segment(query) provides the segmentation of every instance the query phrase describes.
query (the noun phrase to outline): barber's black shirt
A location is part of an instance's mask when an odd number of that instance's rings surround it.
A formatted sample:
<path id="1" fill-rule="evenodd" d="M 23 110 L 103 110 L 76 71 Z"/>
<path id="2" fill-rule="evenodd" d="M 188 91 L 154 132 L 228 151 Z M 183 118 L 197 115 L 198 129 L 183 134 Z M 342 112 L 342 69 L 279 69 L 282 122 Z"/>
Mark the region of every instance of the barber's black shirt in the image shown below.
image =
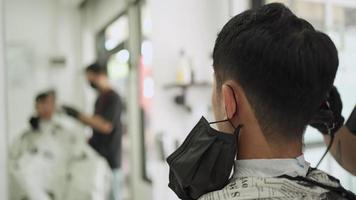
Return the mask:
<path id="1" fill-rule="evenodd" d="M 121 112 L 122 106 L 120 98 L 118 94 L 112 90 L 103 93 L 102 92 L 96 101 L 95 106 L 95 115 L 98 115 L 111 122 L 113 126 L 113 131 L 109 134 L 104 134 L 94 129 L 92 138 L 90 139 L 89 144 L 101 155 L 106 158 L 109 164 L 112 169 L 120 168 L 121 164 L 121 145 L 122 127 L 120 119 Z"/>

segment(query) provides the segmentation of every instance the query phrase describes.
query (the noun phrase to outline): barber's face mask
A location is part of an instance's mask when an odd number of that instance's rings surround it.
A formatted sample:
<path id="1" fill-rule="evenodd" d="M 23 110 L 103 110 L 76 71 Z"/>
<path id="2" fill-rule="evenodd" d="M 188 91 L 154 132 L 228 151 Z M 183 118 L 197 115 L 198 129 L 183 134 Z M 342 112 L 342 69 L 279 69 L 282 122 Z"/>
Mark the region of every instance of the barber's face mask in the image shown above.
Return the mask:
<path id="1" fill-rule="evenodd" d="M 169 180 L 169 186 L 182 200 L 191 200 L 198 199 L 200 196 L 209 192 L 221 189 L 227 184 L 234 164 L 234 160 L 236 153 L 237 140 L 238 138 L 241 125 L 236 128 L 234 134 L 229 134 L 218 131 L 210 127 L 210 124 L 224 122 L 230 122 L 233 127 L 232 123 L 228 120 L 220 121 L 209 123 L 203 116 L 197 124 L 189 134 L 181 146 L 166 159 L 170 167 Z"/>
<path id="2" fill-rule="evenodd" d="M 95 83 L 92 81 L 89 82 L 89 83 L 92 88 L 96 90 L 97 90 L 97 86 L 96 83 Z"/>

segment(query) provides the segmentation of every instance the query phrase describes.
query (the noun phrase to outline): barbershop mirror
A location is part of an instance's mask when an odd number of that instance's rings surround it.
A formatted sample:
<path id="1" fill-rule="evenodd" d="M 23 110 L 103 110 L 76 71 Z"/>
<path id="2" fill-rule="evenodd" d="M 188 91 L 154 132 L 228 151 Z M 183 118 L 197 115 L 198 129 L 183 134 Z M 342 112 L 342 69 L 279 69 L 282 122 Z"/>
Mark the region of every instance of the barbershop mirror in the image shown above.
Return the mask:
<path id="1" fill-rule="evenodd" d="M 127 131 L 128 78 L 130 69 L 128 45 L 129 29 L 125 1 L 107 1 L 101 4 L 96 1 L 74 0 L 5 0 L 5 15 L 7 79 L 7 105 L 9 160 L 9 199 L 14 200 L 34 199 L 43 200 L 114 199 L 112 195 L 120 195 L 122 199 L 130 199 L 129 177 L 130 171 L 130 141 Z M 86 66 L 96 63 L 88 72 Z M 115 3 L 115 9 L 106 9 Z M 112 191 L 114 184 L 119 191 Z M 106 53 L 102 51 L 101 46 L 106 47 Z M 106 66 L 106 70 L 101 70 Z"/>

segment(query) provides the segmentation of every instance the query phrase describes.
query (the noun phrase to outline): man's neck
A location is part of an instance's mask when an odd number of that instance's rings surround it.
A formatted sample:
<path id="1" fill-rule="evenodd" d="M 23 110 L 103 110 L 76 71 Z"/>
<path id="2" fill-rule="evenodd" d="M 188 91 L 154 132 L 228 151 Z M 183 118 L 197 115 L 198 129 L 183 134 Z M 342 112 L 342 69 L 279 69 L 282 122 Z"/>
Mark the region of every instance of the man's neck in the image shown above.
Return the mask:
<path id="1" fill-rule="evenodd" d="M 111 86 L 108 84 L 106 85 L 105 85 L 99 88 L 99 92 L 102 94 L 112 90 Z"/>
<path id="2" fill-rule="evenodd" d="M 246 159 L 264 159 L 287 158 L 296 158 L 302 154 L 302 141 L 292 141 L 288 142 L 280 140 L 281 141 L 273 141 L 273 143 L 269 142 L 262 133 L 258 127 L 245 125 L 243 129 L 241 130 L 238 145 L 237 160 Z"/>

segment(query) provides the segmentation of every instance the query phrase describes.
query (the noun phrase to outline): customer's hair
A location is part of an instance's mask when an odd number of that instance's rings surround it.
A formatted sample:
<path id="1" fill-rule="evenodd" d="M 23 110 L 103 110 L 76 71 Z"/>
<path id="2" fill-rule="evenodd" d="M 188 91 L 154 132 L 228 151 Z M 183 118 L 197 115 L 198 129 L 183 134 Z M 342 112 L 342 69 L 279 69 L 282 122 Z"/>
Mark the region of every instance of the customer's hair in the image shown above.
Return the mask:
<path id="1" fill-rule="evenodd" d="M 91 72 L 97 74 L 103 74 L 107 75 L 107 70 L 106 66 L 99 63 L 100 62 L 96 62 L 92 64 L 87 67 L 86 66 L 85 72 Z"/>
<path id="2" fill-rule="evenodd" d="M 35 103 L 43 102 L 44 100 L 50 96 L 54 96 L 52 97 L 56 98 L 56 94 L 55 90 L 51 89 L 52 90 L 45 91 L 40 93 L 36 95 L 35 99 Z"/>
<path id="3" fill-rule="evenodd" d="M 254 111 L 255 115 L 262 130 L 267 136 L 276 133 L 278 137 L 289 139 L 301 138 L 306 126 L 319 106 L 326 97 L 327 93 L 332 87 L 338 66 L 338 57 L 336 47 L 327 35 L 314 29 L 312 25 L 303 19 L 296 17 L 284 4 L 272 3 L 255 10 L 248 10 L 234 17 L 223 27 L 216 40 L 213 55 L 213 64 L 216 76 L 218 91 L 225 80 L 236 80 L 243 89 Z"/>

